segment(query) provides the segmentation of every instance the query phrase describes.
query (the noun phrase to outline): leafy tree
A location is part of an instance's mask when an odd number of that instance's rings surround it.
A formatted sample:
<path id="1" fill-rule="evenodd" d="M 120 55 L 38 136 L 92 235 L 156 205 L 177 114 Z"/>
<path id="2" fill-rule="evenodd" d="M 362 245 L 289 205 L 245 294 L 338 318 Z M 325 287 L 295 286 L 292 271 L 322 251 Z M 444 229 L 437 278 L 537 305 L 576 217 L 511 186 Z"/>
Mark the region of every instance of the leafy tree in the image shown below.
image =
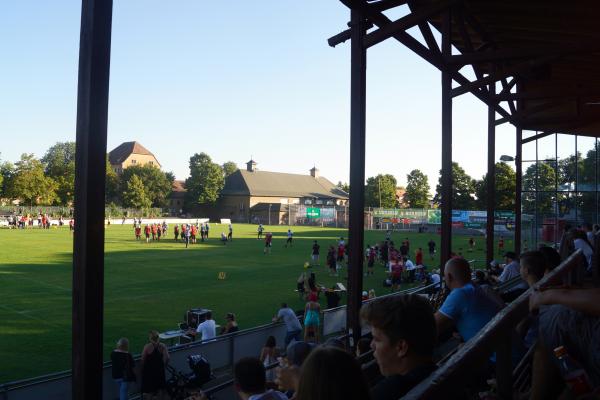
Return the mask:
<path id="1" fill-rule="evenodd" d="M 585 162 L 582 158 L 581 153 L 577 151 L 577 156 L 573 154 L 566 158 L 560 159 L 558 163 L 558 185 L 563 187 L 563 189 L 575 190 L 575 186 L 578 175 L 580 180 L 584 175 Z"/>
<path id="2" fill-rule="evenodd" d="M 187 190 L 186 197 L 186 202 L 191 205 L 200 204 L 210 204 L 216 202 L 224 185 L 224 176 L 222 167 L 212 161 L 209 155 L 205 153 L 196 153 L 189 160 L 190 175 L 185 184 Z"/>
<path id="3" fill-rule="evenodd" d="M 380 174 L 376 176 L 368 178 L 365 187 L 365 206 L 370 207 L 379 207 L 390 208 L 397 207 L 396 190 L 397 181 L 393 175 L 389 174 L 384 175 Z"/>
<path id="4" fill-rule="evenodd" d="M 496 210 L 514 210 L 515 203 L 516 183 L 516 174 L 513 167 L 503 162 L 497 162 L 495 165 L 495 190 L 494 197 Z M 487 181 L 488 173 L 482 179 L 476 182 L 475 186 L 477 199 L 476 202 L 477 207 L 481 210 L 485 210 L 487 206 Z"/>
<path id="5" fill-rule="evenodd" d="M 172 188 L 172 182 L 167 178 L 166 174 L 157 167 L 149 164 L 144 165 L 133 165 L 123 170 L 121 178 L 121 185 L 128 185 L 131 177 L 135 175 L 139 177 L 143 183 L 146 191 L 147 196 L 150 200 L 153 207 L 161 207 L 165 206 L 167 202 L 167 198 L 171 192 Z M 125 190 L 127 187 L 123 187 Z"/>
<path id="6" fill-rule="evenodd" d="M 225 178 L 226 178 L 233 173 L 238 170 L 238 167 L 236 163 L 231 161 L 227 161 L 229 162 L 225 162 L 222 166 Z"/>
<path id="7" fill-rule="evenodd" d="M 474 194 L 475 192 L 475 182 L 464 170 L 457 162 L 452 162 L 452 191 L 453 195 L 452 202 L 452 208 L 456 210 L 472 210 L 475 206 Z M 443 200 L 441 194 L 441 169 L 440 171 L 440 175 L 436 189 L 436 193 L 434 197 L 434 202 L 441 204 Z"/>
<path id="8" fill-rule="evenodd" d="M 539 214 L 548 214 L 554 212 L 553 193 L 538 193 L 541 192 L 554 192 L 555 188 L 556 170 L 552 163 L 541 161 L 536 164 L 530 165 L 526 170 L 523 176 L 523 207 L 525 212 L 533 213 L 535 209 L 536 193 L 537 190 L 537 210 Z"/>
<path id="9" fill-rule="evenodd" d="M 7 190 L 10 197 L 21 200 L 30 205 L 45 204 L 50 205 L 56 198 L 56 190 L 58 185 L 52 178 L 45 176 L 43 164 L 31 154 L 22 154 L 20 161 L 16 162 L 14 172 L 9 181 Z"/>
<path id="10" fill-rule="evenodd" d="M 132 174 L 126 182 L 126 188 L 123 194 L 123 200 L 124 206 L 129 207 L 140 209 L 150 208 L 152 202 L 151 198 L 148 196 L 147 191 L 143 182 L 142 178 L 136 174 Z"/>
<path id="11" fill-rule="evenodd" d="M 349 194 L 350 190 L 350 188 L 349 184 L 345 182 L 343 184 L 342 181 L 338 181 L 337 185 L 335 186 L 338 188 Z"/>
<path id="12" fill-rule="evenodd" d="M 428 178 L 423 172 L 418 169 L 413 169 L 407 176 L 407 182 L 406 191 L 404 195 L 404 201 L 406 201 L 411 208 L 429 208 L 429 193 L 430 187 L 428 182 Z"/>
<path id="13" fill-rule="evenodd" d="M 120 181 L 119 177 L 110 164 L 107 154 L 106 163 L 106 168 L 105 191 L 105 203 L 113 203 L 120 202 L 119 196 L 120 190 Z"/>
<path id="14" fill-rule="evenodd" d="M 41 160 L 45 167 L 45 174 L 55 180 L 57 184 L 57 200 L 60 204 L 67 205 L 73 203 L 74 193 L 75 169 L 75 142 L 58 142 L 47 150 L 47 152 Z"/>
<path id="15" fill-rule="evenodd" d="M 175 180 L 175 176 L 173 172 L 167 172 L 166 171 L 165 176 L 170 183 L 172 184 Z"/>
<path id="16" fill-rule="evenodd" d="M 8 190 L 11 179 L 14 172 L 14 165 L 9 162 L 4 162 L 0 164 L 0 198 L 10 197 L 9 190 Z"/>

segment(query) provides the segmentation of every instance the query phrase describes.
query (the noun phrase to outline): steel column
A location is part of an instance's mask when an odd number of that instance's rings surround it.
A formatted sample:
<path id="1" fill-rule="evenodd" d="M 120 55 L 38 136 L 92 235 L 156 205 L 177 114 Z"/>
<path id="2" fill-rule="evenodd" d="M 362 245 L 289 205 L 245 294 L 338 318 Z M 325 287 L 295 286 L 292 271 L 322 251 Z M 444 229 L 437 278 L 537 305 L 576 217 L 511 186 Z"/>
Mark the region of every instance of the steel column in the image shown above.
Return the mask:
<path id="1" fill-rule="evenodd" d="M 76 162 L 74 206 L 75 225 L 73 259 L 72 330 L 72 399 L 102 400 L 103 332 L 104 252 L 104 212 L 106 161 L 106 147 L 109 82 L 112 8 L 112 0 L 82 0 L 79 64 L 76 135 Z"/>
<path id="2" fill-rule="evenodd" d="M 494 233 L 495 211 L 495 180 L 495 120 L 495 110 L 493 106 L 488 106 L 488 140 L 487 145 L 488 151 L 487 158 L 487 186 L 486 191 L 487 195 L 486 204 L 487 215 L 486 222 L 486 266 L 490 265 L 490 263 L 494 258 Z M 494 96 L 496 92 L 495 87 L 495 82 L 489 85 L 489 93 L 490 97 Z"/>
<path id="3" fill-rule="evenodd" d="M 516 175 L 515 200 L 515 224 L 514 247 L 515 252 L 517 255 L 521 253 L 522 223 L 522 142 L 522 129 L 518 126 L 516 129 L 516 155 L 515 159 Z"/>
<path id="4" fill-rule="evenodd" d="M 453 183 L 452 172 L 452 80 L 447 68 L 442 70 L 441 82 L 442 84 L 442 162 L 441 185 L 441 235 L 440 258 L 440 266 L 443 270 L 445 262 L 450 258 L 452 227 L 451 220 Z M 443 14 L 442 35 L 442 42 L 441 49 L 443 57 L 451 55 L 450 31 L 451 27 L 451 17 L 450 10 Z"/>
<path id="5" fill-rule="evenodd" d="M 361 335 L 361 328 L 359 315 L 363 280 L 364 217 L 365 155 L 366 88 L 366 48 L 364 44 L 364 39 L 366 32 L 366 19 L 358 12 L 352 9 L 351 14 L 351 110 L 350 155 L 350 183 L 349 232 L 348 242 L 349 248 L 348 276 L 347 325 L 351 346 L 354 347 Z"/>

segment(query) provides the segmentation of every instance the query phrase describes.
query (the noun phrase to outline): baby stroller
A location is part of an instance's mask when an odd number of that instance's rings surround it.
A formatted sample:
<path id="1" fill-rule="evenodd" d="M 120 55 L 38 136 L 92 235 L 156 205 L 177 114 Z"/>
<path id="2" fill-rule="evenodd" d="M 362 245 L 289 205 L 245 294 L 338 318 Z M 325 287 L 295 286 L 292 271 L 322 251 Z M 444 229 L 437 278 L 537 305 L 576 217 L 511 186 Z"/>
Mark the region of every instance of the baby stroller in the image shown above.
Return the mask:
<path id="1" fill-rule="evenodd" d="M 211 373 L 210 363 L 201 355 L 190 355 L 187 362 L 192 372 L 182 372 L 169 365 L 166 367 L 171 376 L 166 382 L 167 390 L 170 399 L 176 400 L 180 400 L 184 399 L 200 389 L 205 384 L 215 377 Z"/>

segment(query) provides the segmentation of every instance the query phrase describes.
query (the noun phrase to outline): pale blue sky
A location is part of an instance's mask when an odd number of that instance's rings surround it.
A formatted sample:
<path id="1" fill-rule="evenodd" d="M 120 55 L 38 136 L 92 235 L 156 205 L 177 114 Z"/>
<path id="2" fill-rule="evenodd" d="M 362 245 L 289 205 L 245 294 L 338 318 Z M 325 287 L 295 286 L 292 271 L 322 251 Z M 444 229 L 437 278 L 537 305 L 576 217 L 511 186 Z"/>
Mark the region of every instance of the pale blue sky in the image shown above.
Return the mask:
<path id="1" fill-rule="evenodd" d="M 231 160 L 242 166 L 252 155 L 262 170 L 305 173 L 315 164 L 331 181 L 348 181 L 349 161 L 349 42 L 332 49 L 326 39 L 346 28 L 350 12 L 337 0 L 208 1 L 204 0 L 114 0 L 108 140 L 108 151 L 124 141 L 136 140 L 155 153 L 165 170 L 173 171 L 179 180 L 187 177 L 189 157 L 196 152 L 207 152 L 219 163 Z M 5 0 L 0 3 L 0 105 L 1 159 L 15 161 L 25 151 L 41 156 L 56 141 L 75 140 L 77 68 L 81 0 Z M 440 72 L 392 39 L 369 50 L 367 91 L 367 176 L 392 172 L 402 185 L 410 169 L 419 168 L 429 175 L 433 192 L 441 162 Z M 469 94 L 454 100 L 454 158 L 474 177 L 480 178 L 486 169 L 486 108 Z M 505 126 L 498 130 L 497 154 L 514 154 L 514 128 Z"/>

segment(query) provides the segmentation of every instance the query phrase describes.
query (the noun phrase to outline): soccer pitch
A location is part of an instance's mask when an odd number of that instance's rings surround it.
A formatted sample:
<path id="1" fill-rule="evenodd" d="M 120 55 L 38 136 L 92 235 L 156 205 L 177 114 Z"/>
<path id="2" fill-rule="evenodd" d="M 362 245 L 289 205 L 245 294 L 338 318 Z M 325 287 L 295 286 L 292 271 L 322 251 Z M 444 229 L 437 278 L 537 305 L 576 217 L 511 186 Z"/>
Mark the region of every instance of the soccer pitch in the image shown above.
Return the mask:
<path id="1" fill-rule="evenodd" d="M 315 227 L 292 227 L 294 234 L 293 248 L 284 248 L 287 226 L 267 226 L 265 231 L 274 232 L 272 254 L 263 254 L 264 242 L 256 239 L 256 225 L 233 225 L 233 242 L 223 245 L 218 238 L 223 230 L 227 234 L 227 226 L 212 223 L 209 242 L 186 246 L 174 241 L 171 226 L 168 235 L 158 242 L 135 241 L 132 225 L 111 225 L 106 228 L 105 251 L 104 353 L 106 360 L 119 337 L 129 337 L 131 352 L 140 353 L 150 329 L 163 331 L 176 328 L 186 310 L 193 307 L 211 308 L 216 322 L 223 325 L 226 312 L 235 312 L 240 329 L 268 323 L 282 302 L 287 302 L 294 309 L 304 308 L 295 290 L 297 277 L 305 270 L 303 264 L 309 261 L 313 240 L 318 240 L 321 247 L 320 266 L 308 270 L 316 273 L 317 283 L 328 287 L 337 282 L 346 283 L 347 268 L 342 269 L 339 277 L 330 276 L 325 264 L 327 248 L 343 236 L 347 239 L 347 230 Z M 0 356 L 0 382 L 26 378 L 70 368 L 72 252 L 72 236 L 67 227 L 50 229 L 0 230 Z M 425 264 L 430 268 L 437 265 L 437 258 L 432 262 L 427 253 L 427 242 L 433 237 L 439 250 L 439 235 L 395 232 L 392 237 L 397 246 L 407 236 L 410 240 L 411 257 L 419 246 L 423 248 Z M 470 259 L 483 260 L 484 238 L 476 237 L 476 251 L 467 252 L 467 236 L 454 236 L 452 247 Z M 375 275 L 364 277 L 364 290 L 373 288 L 378 296 L 391 290 L 381 285 L 387 274 L 381 264 L 376 264 Z M 365 245 L 385 240 L 385 231 L 366 231 Z M 505 249 L 512 249 L 512 240 L 506 240 Z M 225 272 L 226 280 L 218 279 L 219 272 Z M 320 304 L 325 307 L 323 295 Z"/>

